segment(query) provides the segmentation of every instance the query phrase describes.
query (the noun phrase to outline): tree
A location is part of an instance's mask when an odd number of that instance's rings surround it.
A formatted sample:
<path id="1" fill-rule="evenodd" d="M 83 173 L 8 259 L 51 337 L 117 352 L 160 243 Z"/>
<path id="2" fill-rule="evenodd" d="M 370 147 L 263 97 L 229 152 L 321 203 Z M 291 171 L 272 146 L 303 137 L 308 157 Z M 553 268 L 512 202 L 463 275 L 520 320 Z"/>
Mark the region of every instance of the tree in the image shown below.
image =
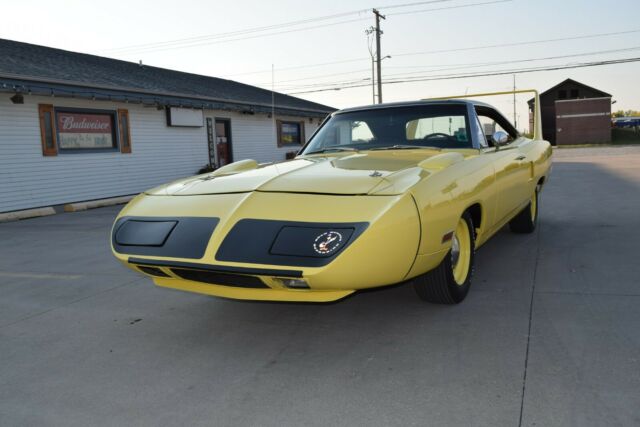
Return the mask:
<path id="1" fill-rule="evenodd" d="M 612 113 L 613 118 L 614 117 L 640 117 L 640 111 L 634 110 L 619 110 Z"/>

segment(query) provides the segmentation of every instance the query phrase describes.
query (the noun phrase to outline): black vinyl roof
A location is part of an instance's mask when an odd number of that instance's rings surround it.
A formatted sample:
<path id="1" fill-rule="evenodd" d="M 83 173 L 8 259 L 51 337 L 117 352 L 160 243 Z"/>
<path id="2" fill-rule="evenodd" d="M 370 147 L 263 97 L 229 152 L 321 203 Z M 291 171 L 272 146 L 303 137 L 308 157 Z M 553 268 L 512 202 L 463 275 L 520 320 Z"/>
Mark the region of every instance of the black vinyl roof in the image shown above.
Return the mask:
<path id="1" fill-rule="evenodd" d="M 355 107 L 351 107 L 336 111 L 336 114 L 358 111 L 375 110 L 392 108 L 412 107 L 434 105 L 466 105 L 481 106 L 493 108 L 490 104 L 472 99 L 460 98 L 450 98 L 448 99 L 426 99 L 414 101 L 404 101 L 378 104 L 374 104 Z"/>
<path id="2" fill-rule="evenodd" d="M 0 89 L 37 93 L 46 89 L 62 91 L 66 88 L 82 88 L 74 94 L 94 93 L 93 97 L 109 96 L 109 99 L 118 99 L 128 93 L 133 96 L 127 99 L 135 100 L 137 95 L 142 103 L 145 97 L 155 96 L 159 103 L 179 104 L 202 108 L 215 108 L 228 107 L 266 112 L 271 111 L 272 91 L 229 80 L 177 71 L 108 58 L 8 40 L 0 38 Z M 276 110 L 280 113 L 305 113 L 301 115 L 323 116 L 335 110 L 331 107 L 276 92 L 274 97 Z M 177 102 L 167 102 L 170 98 Z"/>

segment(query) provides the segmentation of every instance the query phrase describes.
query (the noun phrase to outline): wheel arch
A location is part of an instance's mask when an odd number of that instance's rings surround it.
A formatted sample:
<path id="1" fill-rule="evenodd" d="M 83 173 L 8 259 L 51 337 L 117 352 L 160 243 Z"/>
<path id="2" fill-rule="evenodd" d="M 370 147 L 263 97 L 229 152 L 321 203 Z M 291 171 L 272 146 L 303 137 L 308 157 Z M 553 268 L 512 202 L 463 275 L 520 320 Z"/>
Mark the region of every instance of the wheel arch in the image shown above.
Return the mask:
<path id="1" fill-rule="evenodd" d="M 470 215 L 473 222 L 473 225 L 476 230 L 482 230 L 483 222 L 484 210 L 480 202 L 476 202 L 466 208 L 463 212 L 469 212 Z"/>

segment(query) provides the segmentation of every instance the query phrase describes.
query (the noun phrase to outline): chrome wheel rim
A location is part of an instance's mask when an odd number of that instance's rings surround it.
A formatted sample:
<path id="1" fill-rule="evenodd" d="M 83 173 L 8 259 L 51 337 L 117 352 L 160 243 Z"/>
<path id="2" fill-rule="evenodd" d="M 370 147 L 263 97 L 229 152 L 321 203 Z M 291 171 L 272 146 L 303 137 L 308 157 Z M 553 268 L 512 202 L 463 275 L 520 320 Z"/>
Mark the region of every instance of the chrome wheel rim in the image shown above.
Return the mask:
<path id="1" fill-rule="evenodd" d="M 460 246 L 459 241 L 455 233 L 452 239 L 451 256 L 452 269 L 453 267 L 454 271 L 458 263 L 460 255 Z"/>

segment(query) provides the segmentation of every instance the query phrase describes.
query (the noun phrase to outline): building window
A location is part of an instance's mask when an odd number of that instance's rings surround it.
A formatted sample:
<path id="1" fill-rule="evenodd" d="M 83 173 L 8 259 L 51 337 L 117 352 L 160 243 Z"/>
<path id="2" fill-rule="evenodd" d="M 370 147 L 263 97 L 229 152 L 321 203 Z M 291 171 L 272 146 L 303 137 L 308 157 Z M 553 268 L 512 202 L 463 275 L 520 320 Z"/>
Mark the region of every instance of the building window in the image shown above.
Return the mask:
<path id="1" fill-rule="evenodd" d="M 41 141 L 43 153 L 44 156 L 57 156 L 56 132 L 54 119 L 54 109 L 53 105 L 43 104 L 39 104 L 38 108 L 39 110 L 39 116 L 41 136 Z"/>
<path id="2" fill-rule="evenodd" d="M 578 98 L 579 96 L 579 90 L 577 89 L 571 89 L 570 93 L 570 97 L 574 99 Z"/>
<path id="3" fill-rule="evenodd" d="M 567 97 L 567 91 L 565 90 L 560 90 L 558 95 L 558 99 L 566 99 Z"/>
<path id="4" fill-rule="evenodd" d="M 285 121 L 277 120 L 278 147 L 294 145 L 301 145 L 305 143 L 304 128 L 304 122 L 290 121 Z"/>
<path id="5" fill-rule="evenodd" d="M 84 152 L 107 151 L 114 151 L 118 149 L 118 138 L 115 131 L 116 127 L 115 112 L 111 111 L 77 109 L 55 108 L 56 124 L 56 136 L 58 147 L 60 152 Z"/>
<path id="6" fill-rule="evenodd" d="M 119 136 L 120 140 L 120 149 L 121 153 L 131 153 L 131 146 L 129 118 L 128 114 L 128 110 L 124 109 L 118 109 Z"/>

